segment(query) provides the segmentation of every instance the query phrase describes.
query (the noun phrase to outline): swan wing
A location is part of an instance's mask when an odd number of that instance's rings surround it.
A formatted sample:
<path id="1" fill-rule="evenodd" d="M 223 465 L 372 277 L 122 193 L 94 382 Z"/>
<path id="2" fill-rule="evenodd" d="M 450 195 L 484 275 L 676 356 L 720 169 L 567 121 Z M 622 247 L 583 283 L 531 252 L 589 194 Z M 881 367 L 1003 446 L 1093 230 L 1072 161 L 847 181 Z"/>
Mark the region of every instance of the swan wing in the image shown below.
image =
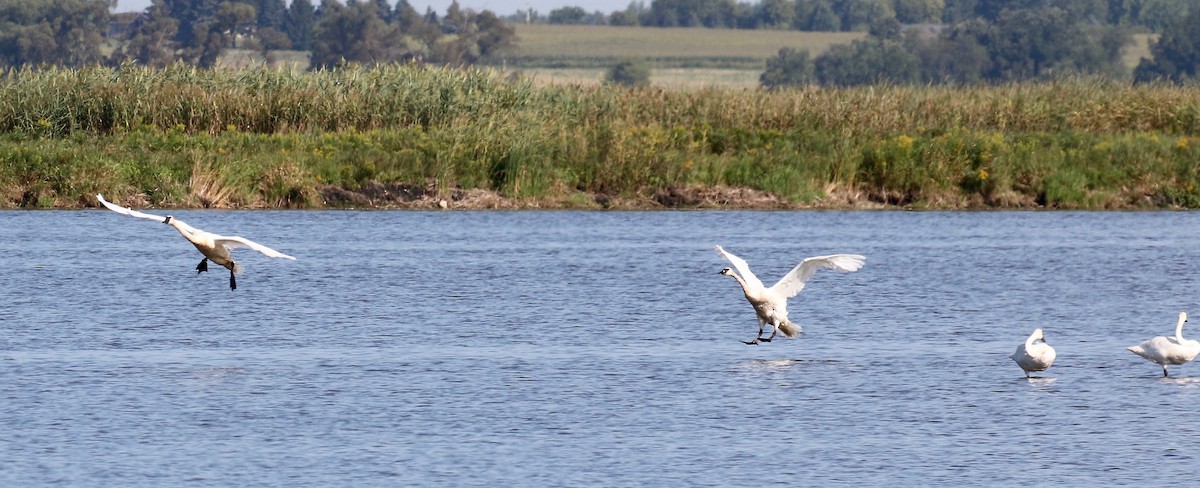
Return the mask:
<path id="1" fill-rule="evenodd" d="M 261 253 L 269 257 L 295 260 L 296 258 L 239 236 L 214 236 L 214 242 L 219 245 L 222 245 L 230 249 L 246 247 Z"/>
<path id="2" fill-rule="evenodd" d="M 134 217 L 158 221 L 158 222 L 163 223 L 167 219 L 163 216 L 154 215 L 140 212 L 114 204 L 104 199 L 104 197 L 100 194 L 96 195 L 101 204 L 110 210 L 122 214 Z"/>
<path id="3" fill-rule="evenodd" d="M 825 256 L 810 257 L 805 259 L 769 289 L 787 298 L 793 297 L 803 289 L 807 280 L 813 276 L 820 269 L 829 269 L 842 272 L 851 272 L 859 270 L 864 264 L 865 256 L 850 254 L 838 254 Z"/>
<path id="4" fill-rule="evenodd" d="M 731 263 L 747 284 L 761 289 L 763 286 L 760 280 L 750 270 L 746 261 L 726 251 L 719 245 L 714 247 L 722 257 Z"/>

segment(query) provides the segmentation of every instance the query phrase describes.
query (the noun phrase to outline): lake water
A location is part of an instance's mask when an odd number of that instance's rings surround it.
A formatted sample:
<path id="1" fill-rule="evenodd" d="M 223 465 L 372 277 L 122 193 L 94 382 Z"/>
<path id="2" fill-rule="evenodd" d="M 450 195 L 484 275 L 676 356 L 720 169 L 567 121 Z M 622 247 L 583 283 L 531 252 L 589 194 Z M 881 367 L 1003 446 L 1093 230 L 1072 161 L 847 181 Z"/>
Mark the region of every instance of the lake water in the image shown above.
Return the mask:
<path id="1" fill-rule="evenodd" d="M 100 210 L 0 212 L 0 486 L 733 486 L 1113 484 L 1194 482 L 1200 455 L 1200 363 L 1173 367 L 1171 377 L 1123 347 L 1173 332 L 1177 313 L 1197 308 L 1200 212 L 563 212 L 177 211 L 174 215 L 203 230 L 245 236 L 299 258 L 277 261 L 243 249 L 234 254 L 246 269 L 232 292 L 222 267 L 197 276 L 198 253 L 170 227 Z M 819 272 L 790 306 L 792 319 L 806 328 L 801 338 L 748 347 L 758 322 L 712 246 L 719 243 L 744 259 L 768 285 L 806 256 L 845 252 L 865 254 L 868 264 L 858 273 Z M 1007 356 L 1038 326 L 1059 353 L 1054 367 L 1029 380 Z"/>

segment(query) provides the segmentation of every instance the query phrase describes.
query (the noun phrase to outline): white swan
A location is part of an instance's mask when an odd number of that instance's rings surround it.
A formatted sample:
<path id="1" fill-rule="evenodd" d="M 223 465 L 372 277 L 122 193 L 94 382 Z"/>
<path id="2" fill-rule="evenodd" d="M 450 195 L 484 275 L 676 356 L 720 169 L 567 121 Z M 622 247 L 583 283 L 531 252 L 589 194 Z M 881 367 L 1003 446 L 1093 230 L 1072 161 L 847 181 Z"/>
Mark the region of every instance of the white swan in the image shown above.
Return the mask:
<path id="1" fill-rule="evenodd" d="M 1056 358 L 1056 352 L 1045 340 L 1042 329 L 1038 328 L 1028 337 L 1024 343 L 1018 346 L 1014 354 L 1010 356 L 1023 370 L 1028 379 L 1030 372 L 1044 371 L 1050 367 Z"/>
<path id="2" fill-rule="evenodd" d="M 770 342 L 779 331 L 787 337 L 796 337 L 801 331 L 801 327 L 789 321 L 787 311 L 787 300 L 796 295 L 804 288 L 806 282 L 817 270 L 822 268 L 845 272 L 858 271 L 864 264 L 865 257 L 860 255 L 842 254 L 806 258 L 770 288 L 765 288 L 759 279 L 753 274 L 744 260 L 724 250 L 721 246 L 717 245 L 715 250 L 735 267 L 738 273 L 727 267 L 719 273 L 731 277 L 739 283 L 747 299 L 754 308 L 760 323 L 759 335 L 751 341 L 741 341 L 747 344 L 757 344 L 761 341 Z M 769 337 L 762 337 L 765 324 L 771 324 L 773 330 Z"/>
<path id="3" fill-rule="evenodd" d="M 1188 321 L 1186 312 L 1180 312 L 1174 337 L 1158 336 L 1134 346 L 1128 347 L 1128 350 L 1150 361 L 1162 366 L 1164 377 L 1168 376 L 1167 365 L 1181 365 L 1193 360 L 1200 352 L 1200 341 L 1184 339 L 1182 335 L 1183 324 Z"/>
<path id="4" fill-rule="evenodd" d="M 139 212 L 113 204 L 105 200 L 101 194 L 97 194 L 98 201 L 112 211 L 129 216 L 162 222 L 173 227 L 199 250 L 206 257 L 195 267 L 198 273 L 207 271 L 207 264 L 209 260 L 230 270 L 230 289 L 236 289 L 236 274 L 241 272 L 241 266 L 233 261 L 230 250 L 235 248 L 248 247 L 269 257 L 295 260 L 295 258 L 249 240 L 238 236 L 223 236 L 196 229 L 181 221 L 170 216 L 160 216 Z"/>

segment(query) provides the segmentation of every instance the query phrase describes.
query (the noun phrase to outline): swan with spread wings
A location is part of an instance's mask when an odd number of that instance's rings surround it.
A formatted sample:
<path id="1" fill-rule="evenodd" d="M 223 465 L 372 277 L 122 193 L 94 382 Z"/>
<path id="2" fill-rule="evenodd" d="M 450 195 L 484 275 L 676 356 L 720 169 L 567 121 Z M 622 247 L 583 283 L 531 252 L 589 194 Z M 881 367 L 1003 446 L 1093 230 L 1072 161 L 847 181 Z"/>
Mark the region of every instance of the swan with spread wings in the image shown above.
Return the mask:
<path id="1" fill-rule="evenodd" d="M 842 272 L 851 272 L 859 270 L 864 264 L 866 257 L 854 254 L 839 254 L 806 258 L 770 288 L 766 288 L 758 278 L 753 274 L 744 260 L 726 251 L 719 245 L 715 247 L 719 254 L 733 265 L 736 270 L 727 267 L 721 270 L 720 274 L 732 277 L 741 286 L 746 298 L 754 308 L 760 323 L 759 333 L 753 340 L 741 342 L 752 345 L 773 340 L 777 332 L 782 332 L 786 338 L 796 337 L 801 331 L 801 326 L 788 321 L 787 300 L 795 296 L 804 288 L 807 281 L 820 269 L 829 269 Z M 768 337 L 763 337 L 766 323 L 772 325 L 772 334 Z"/>
<path id="2" fill-rule="evenodd" d="M 196 267 L 197 273 L 208 271 L 207 262 L 211 261 L 230 270 L 230 278 L 229 282 L 231 290 L 236 288 L 236 274 L 240 273 L 242 269 L 240 265 L 234 262 L 231 253 L 231 249 L 246 247 L 273 258 L 295 260 L 295 258 L 270 248 L 238 236 L 224 236 L 203 231 L 195 228 L 169 215 L 161 216 L 143 213 L 108 202 L 101 194 L 97 194 L 98 201 L 108 209 L 120 214 L 160 222 L 171 226 L 190 242 L 203 254 L 204 258 Z"/>

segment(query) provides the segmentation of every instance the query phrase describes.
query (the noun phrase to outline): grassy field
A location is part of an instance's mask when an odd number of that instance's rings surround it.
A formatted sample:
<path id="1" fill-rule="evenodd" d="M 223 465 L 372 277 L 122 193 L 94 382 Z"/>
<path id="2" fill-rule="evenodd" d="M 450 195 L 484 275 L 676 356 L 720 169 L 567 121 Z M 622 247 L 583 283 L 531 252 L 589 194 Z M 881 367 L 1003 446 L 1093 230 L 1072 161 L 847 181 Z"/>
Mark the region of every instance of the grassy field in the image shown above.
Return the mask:
<path id="1" fill-rule="evenodd" d="M 832 46 L 864 37 L 864 33 L 823 33 L 765 30 L 699 29 L 670 29 L 639 27 L 535 25 L 515 25 L 519 37 L 518 49 L 493 68 L 504 72 L 518 72 L 540 84 L 599 85 L 605 69 L 623 57 L 638 56 L 646 58 L 652 65 L 651 84 L 658 87 L 690 89 L 712 87 L 747 89 L 757 87 L 767 59 L 776 55 L 780 47 L 807 49 L 816 56 Z M 236 69 L 270 66 L 302 71 L 308 69 L 308 53 L 304 51 L 273 51 L 267 60 L 258 52 L 234 49 L 225 52 L 219 61 L 219 66 Z M 1148 45 L 1151 35 L 1138 34 L 1123 55 L 1124 64 L 1132 70 L 1142 58 L 1150 56 Z"/>
<path id="2" fill-rule="evenodd" d="M 656 68 L 764 69 L 766 58 L 774 56 L 783 47 L 807 49 L 815 55 L 822 53 L 831 45 L 847 43 L 866 35 L 862 33 L 822 33 L 791 31 L 683 28 L 671 29 L 644 27 L 573 26 L 538 24 L 516 26 L 519 49 L 506 61 L 509 65 L 522 68 L 603 68 L 624 57 L 635 56 L 645 58 Z"/>
<path id="3" fill-rule="evenodd" d="M 768 193 L 791 205 L 814 207 L 886 206 L 920 208 L 1200 208 L 1200 90 L 1170 86 L 1137 86 L 1092 79 L 970 88 L 880 86 L 779 91 L 717 89 L 673 90 L 535 84 L 491 72 L 406 66 L 307 73 L 287 69 L 201 70 L 179 66 L 168 69 L 27 70 L 7 73 L 0 84 L 0 207 L 72 207 L 91 204 L 94 193 L 161 206 L 265 207 L 326 207 L 361 201 L 330 196 L 379 188 L 419 188 L 421 193 L 450 199 L 462 191 L 488 191 L 533 206 L 586 206 L 619 199 L 644 205 L 738 205 L 689 197 L 688 188 L 746 188 Z"/>

